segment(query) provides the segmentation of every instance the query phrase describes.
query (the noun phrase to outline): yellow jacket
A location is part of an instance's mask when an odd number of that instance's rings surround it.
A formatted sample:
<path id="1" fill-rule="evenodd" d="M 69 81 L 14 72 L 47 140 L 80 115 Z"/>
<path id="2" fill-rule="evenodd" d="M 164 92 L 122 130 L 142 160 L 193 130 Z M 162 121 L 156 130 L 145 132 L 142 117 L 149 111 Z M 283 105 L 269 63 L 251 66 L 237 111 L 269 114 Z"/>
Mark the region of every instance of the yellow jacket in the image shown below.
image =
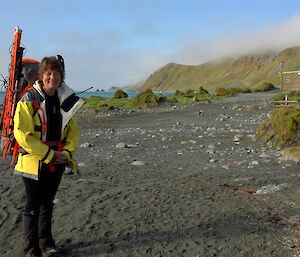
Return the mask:
<path id="1" fill-rule="evenodd" d="M 48 164 L 53 158 L 55 151 L 51 149 L 44 143 L 47 137 L 47 117 L 45 107 L 45 96 L 38 81 L 34 84 L 32 89 L 28 90 L 18 103 L 14 117 L 14 135 L 18 143 L 22 149 L 19 154 L 17 163 L 15 167 L 15 173 L 38 180 L 38 176 L 42 163 Z M 61 107 L 60 111 L 62 116 L 62 125 L 61 140 L 64 141 L 63 153 L 67 156 L 70 165 L 77 166 L 73 156 L 79 141 L 79 134 L 78 125 L 74 115 L 77 110 L 84 104 L 84 101 L 75 95 L 74 91 L 72 90 L 63 82 L 57 90 L 58 95 Z"/>

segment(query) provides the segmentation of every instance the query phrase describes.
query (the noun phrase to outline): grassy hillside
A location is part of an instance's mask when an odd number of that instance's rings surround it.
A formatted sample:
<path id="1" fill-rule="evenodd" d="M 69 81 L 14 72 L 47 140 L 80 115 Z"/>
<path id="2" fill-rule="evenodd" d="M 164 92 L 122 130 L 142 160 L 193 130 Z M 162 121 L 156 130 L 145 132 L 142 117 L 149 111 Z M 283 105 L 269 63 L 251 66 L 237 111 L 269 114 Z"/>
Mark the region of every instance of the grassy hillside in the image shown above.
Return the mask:
<path id="1" fill-rule="evenodd" d="M 207 89 L 213 89 L 219 87 L 223 87 L 227 88 L 232 87 L 238 87 L 243 88 L 247 87 L 252 88 L 263 82 L 269 82 L 276 85 L 280 84 L 280 78 L 279 73 L 281 69 L 280 63 L 284 61 L 284 71 L 296 70 L 300 70 L 300 46 L 289 48 L 277 54 L 254 55 L 244 56 L 234 59 L 228 59 L 210 62 L 195 66 L 170 63 L 150 75 L 144 82 L 139 84 L 134 88 L 140 91 L 150 88 L 156 91 L 171 91 L 178 90 L 197 89 L 201 86 Z"/>

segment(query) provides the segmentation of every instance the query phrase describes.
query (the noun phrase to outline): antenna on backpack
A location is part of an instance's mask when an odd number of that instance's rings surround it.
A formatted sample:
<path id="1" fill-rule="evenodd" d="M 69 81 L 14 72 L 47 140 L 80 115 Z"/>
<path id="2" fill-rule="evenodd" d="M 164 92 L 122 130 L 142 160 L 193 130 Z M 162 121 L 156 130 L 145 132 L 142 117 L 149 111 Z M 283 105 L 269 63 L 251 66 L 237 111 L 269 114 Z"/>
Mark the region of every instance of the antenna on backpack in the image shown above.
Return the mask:
<path id="1" fill-rule="evenodd" d="M 83 93 L 93 88 L 93 86 L 91 86 L 91 87 L 84 90 L 80 92 L 76 93 L 76 95 L 82 94 Z"/>
<path id="2" fill-rule="evenodd" d="M 60 55 L 57 55 L 57 58 L 61 65 L 64 72 L 65 72 L 64 58 Z"/>

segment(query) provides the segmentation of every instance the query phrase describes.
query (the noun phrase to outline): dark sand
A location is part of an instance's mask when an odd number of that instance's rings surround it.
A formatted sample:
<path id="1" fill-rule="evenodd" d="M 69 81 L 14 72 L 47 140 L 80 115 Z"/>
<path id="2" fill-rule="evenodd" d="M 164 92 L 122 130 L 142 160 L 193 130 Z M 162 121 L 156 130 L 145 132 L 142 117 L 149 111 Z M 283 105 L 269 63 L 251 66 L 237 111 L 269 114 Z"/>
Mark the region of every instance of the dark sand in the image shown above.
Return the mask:
<path id="1" fill-rule="evenodd" d="M 228 257 L 235 256 L 268 257 L 299 256 L 299 233 L 297 229 L 300 212 L 299 192 L 300 176 L 299 165 L 293 162 L 282 161 L 280 151 L 269 149 L 253 138 L 257 124 L 264 119 L 271 109 L 267 102 L 271 94 L 247 94 L 221 101 L 184 107 L 173 108 L 166 106 L 151 110 L 131 112 L 112 111 L 107 114 L 93 115 L 90 111 L 81 112 L 78 116 L 81 132 L 81 146 L 78 151 L 77 158 L 81 166 L 81 176 L 65 175 L 56 197 L 54 214 L 53 233 L 58 243 L 63 245 L 70 251 L 65 256 L 159 256 Z M 18 257 L 22 247 L 21 224 L 22 210 L 25 199 L 21 178 L 13 175 L 7 161 L 0 164 L 0 257 Z M 117 143 L 126 143 L 128 148 L 116 148 Z M 145 162 L 142 166 L 131 165 L 135 160 Z"/>

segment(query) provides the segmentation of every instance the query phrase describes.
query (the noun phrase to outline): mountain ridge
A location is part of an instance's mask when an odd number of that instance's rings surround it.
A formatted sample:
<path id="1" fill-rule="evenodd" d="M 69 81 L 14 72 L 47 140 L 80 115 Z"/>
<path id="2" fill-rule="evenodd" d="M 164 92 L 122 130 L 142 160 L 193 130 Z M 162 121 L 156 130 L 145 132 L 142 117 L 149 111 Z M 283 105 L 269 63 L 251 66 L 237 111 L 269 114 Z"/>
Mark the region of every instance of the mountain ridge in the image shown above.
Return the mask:
<path id="1" fill-rule="evenodd" d="M 252 88 L 263 82 L 268 82 L 276 85 L 280 84 L 280 74 L 282 67 L 281 62 L 284 62 L 283 71 L 300 70 L 300 46 L 293 46 L 285 49 L 277 53 L 273 53 L 245 55 L 234 58 L 225 58 L 221 60 L 214 60 L 202 64 L 196 65 L 169 63 L 155 71 L 145 80 L 130 88 L 132 90 L 142 91 L 147 89 L 151 89 L 155 91 L 169 91 L 193 89 L 198 90 L 201 86 L 210 90 L 220 87 L 231 88 L 229 87 Z"/>

